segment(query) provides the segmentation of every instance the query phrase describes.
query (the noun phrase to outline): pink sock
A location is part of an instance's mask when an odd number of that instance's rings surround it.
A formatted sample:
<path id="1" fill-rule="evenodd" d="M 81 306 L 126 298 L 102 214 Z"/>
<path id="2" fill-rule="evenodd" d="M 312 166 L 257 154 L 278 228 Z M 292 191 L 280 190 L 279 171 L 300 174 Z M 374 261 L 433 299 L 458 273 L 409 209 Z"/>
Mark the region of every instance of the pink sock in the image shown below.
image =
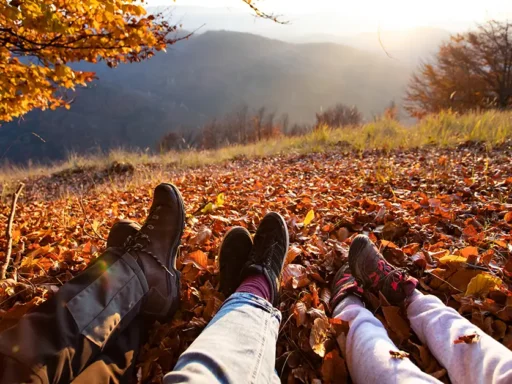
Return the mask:
<path id="1" fill-rule="evenodd" d="M 266 277 L 262 274 L 256 274 L 247 277 L 240 285 L 236 291 L 237 292 L 250 293 L 258 296 L 268 301 L 272 300 L 271 299 L 271 289 L 268 281 Z"/>

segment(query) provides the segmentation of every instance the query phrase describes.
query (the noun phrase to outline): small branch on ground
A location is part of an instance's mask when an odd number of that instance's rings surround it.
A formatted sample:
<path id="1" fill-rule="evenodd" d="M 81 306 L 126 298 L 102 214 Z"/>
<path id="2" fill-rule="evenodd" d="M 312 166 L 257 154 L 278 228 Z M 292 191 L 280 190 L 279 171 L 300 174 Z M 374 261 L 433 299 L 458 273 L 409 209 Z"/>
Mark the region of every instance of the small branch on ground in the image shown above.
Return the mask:
<path id="1" fill-rule="evenodd" d="M 82 211 L 84 216 L 84 220 L 90 225 L 95 235 L 96 236 L 92 236 L 86 231 L 85 227 L 85 225 L 84 223 L 83 230 L 87 236 L 91 237 L 95 237 L 100 240 L 105 241 L 107 240 L 101 236 L 95 229 L 93 224 L 90 221 L 88 217 L 82 202 L 81 198 L 77 196 L 77 199 Z"/>
<path id="2" fill-rule="evenodd" d="M 7 270 L 9 266 L 11 257 L 12 249 L 12 240 L 13 242 L 12 234 L 12 230 L 13 222 L 15 214 L 17 201 L 22 191 L 24 184 L 20 183 L 16 191 L 13 196 L 10 215 L 9 214 L 9 219 L 6 231 L 7 245 L 6 254 L 3 266 L 2 266 L 0 274 L 0 280 L 6 278 Z"/>

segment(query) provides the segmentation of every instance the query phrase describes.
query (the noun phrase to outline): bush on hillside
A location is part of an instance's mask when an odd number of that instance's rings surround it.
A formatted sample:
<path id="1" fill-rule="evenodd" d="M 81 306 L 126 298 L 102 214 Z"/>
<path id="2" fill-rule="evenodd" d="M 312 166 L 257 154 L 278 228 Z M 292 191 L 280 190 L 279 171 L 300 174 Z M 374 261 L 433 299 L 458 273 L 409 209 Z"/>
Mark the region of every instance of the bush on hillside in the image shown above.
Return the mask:
<path id="1" fill-rule="evenodd" d="M 358 108 L 354 106 L 350 107 L 340 103 L 335 106 L 331 107 L 324 111 L 316 114 L 316 127 L 319 127 L 325 125 L 336 128 L 340 127 L 349 126 L 356 126 L 361 124 L 364 118 Z"/>

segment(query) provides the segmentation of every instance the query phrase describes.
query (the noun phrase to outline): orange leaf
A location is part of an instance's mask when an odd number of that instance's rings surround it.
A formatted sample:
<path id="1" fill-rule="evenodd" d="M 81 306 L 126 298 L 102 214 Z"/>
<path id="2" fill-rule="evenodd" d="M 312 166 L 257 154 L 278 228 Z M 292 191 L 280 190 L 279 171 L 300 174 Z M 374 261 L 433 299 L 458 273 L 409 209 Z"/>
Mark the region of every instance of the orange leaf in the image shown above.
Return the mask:
<path id="1" fill-rule="evenodd" d="M 185 264 L 193 263 L 197 268 L 202 269 L 206 269 L 208 265 L 208 259 L 206 253 L 200 250 L 197 250 L 187 255 L 185 259 L 182 263 Z"/>
<path id="2" fill-rule="evenodd" d="M 302 252 L 301 248 L 295 245 L 291 245 L 293 246 L 290 246 L 287 254 L 285 264 L 289 264 L 293 262 L 297 256 L 299 256 Z"/>

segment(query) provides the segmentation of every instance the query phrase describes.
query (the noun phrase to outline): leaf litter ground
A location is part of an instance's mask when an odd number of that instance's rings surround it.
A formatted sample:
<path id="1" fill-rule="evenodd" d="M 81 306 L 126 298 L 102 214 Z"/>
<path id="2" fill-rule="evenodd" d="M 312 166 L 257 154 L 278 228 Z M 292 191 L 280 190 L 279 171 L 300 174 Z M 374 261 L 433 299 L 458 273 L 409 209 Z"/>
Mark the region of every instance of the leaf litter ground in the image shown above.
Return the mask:
<path id="1" fill-rule="evenodd" d="M 348 328 L 347 324 L 329 318 L 330 283 L 336 270 L 346 261 L 351 240 L 357 233 L 366 233 L 375 241 L 387 259 L 419 279 L 421 292 L 435 295 L 507 347 L 512 349 L 512 295 L 510 291 L 512 272 L 512 151 L 509 144 L 490 150 L 470 143 L 454 149 L 429 149 L 390 152 L 369 151 L 362 153 L 333 151 L 306 155 L 290 155 L 250 160 L 242 158 L 226 164 L 185 170 L 166 168 L 157 164 L 140 167 L 126 174 L 102 178 L 87 171 L 29 180 L 17 210 L 13 234 L 13 266 L 8 279 L 0 282 L 0 330 L 15 324 L 22 315 L 52 295 L 61 285 L 85 268 L 103 250 L 109 227 L 119 219 L 127 218 L 142 222 L 148 212 L 153 188 L 161 181 L 171 181 L 180 188 L 186 202 L 187 222 L 178 263 L 182 276 L 182 302 L 180 311 L 169 323 L 152 325 L 148 342 L 141 349 L 137 375 L 140 382 L 160 382 L 164 373 L 172 369 L 179 356 L 201 332 L 225 300 L 218 291 L 218 268 L 216 259 L 222 237 L 231 226 L 240 225 L 254 232 L 265 213 L 275 210 L 285 216 L 290 230 L 290 248 L 283 273 L 280 309 L 283 315 L 277 347 L 276 369 L 283 382 L 293 383 L 346 382 L 350 379 L 340 347 Z M 382 322 L 399 349 L 390 352 L 390 358 L 409 358 L 422 369 L 443 381 L 449 382 L 446 372 L 414 334 L 402 309 L 389 305 L 383 297 L 367 295 L 367 305 Z M 8 200 L 1 205 L 1 232 L 5 230 L 10 207 Z M 478 343 L 478 335 L 460 335 L 457 343 Z M 5 250 L 6 241 L 2 238 L 1 249 Z"/>

